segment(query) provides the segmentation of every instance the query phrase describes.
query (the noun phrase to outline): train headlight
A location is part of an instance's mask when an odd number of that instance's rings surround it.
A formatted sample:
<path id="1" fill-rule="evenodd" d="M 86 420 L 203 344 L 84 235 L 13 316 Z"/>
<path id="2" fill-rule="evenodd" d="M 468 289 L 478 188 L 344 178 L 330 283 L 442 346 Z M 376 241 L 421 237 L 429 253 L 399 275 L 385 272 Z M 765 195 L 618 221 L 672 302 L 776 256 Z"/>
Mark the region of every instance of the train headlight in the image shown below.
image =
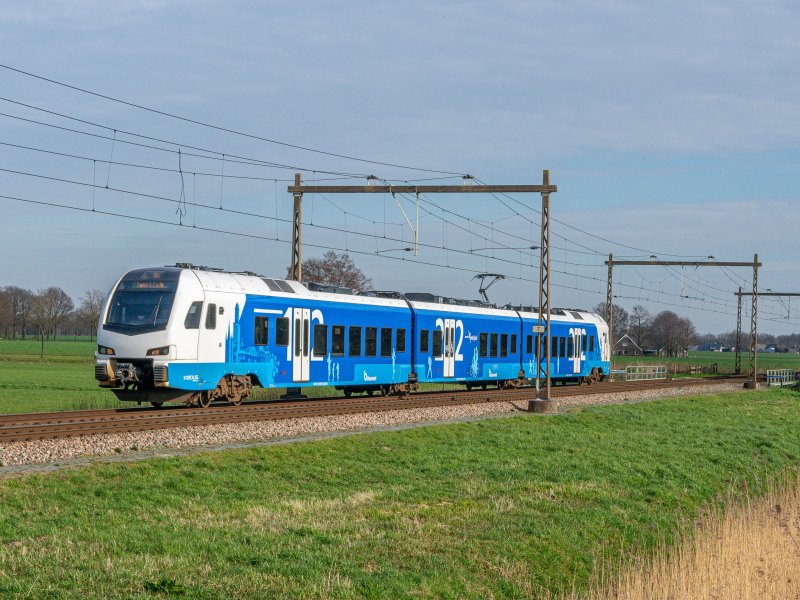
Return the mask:
<path id="1" fill-rule="evenodd" d="M 167 356 L 170 351 L 170 346 L 163 346 L 165 347 L 154 348 L 147 351 L 146 356 Z"/>
<path id="2" fill-rule="evenodd" d="M 99 354 L 108 355 L 115 355 L 115 351 L 112 348 L 101 345 L 98 345 L 98 350 L 97 350 Z"/>

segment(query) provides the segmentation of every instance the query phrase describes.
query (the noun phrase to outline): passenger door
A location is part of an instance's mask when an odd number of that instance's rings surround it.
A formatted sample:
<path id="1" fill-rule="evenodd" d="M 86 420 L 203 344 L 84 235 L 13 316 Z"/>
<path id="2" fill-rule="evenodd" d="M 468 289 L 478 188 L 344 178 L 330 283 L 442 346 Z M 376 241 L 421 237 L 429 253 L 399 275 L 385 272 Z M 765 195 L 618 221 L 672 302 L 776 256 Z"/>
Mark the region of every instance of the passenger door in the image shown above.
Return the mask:
<path id="1" fill-rule="evenodd" d="M 293 382 L 309 382 L 310 362 L 310 309 L 293 308 L 293 325 L 292 329 L 293 341 Z"/>
<path id="2" fill-rule="evenodd" d="M 454 377 L 455 355 L 455 319 L 444 319 L 444 377 Z"/>

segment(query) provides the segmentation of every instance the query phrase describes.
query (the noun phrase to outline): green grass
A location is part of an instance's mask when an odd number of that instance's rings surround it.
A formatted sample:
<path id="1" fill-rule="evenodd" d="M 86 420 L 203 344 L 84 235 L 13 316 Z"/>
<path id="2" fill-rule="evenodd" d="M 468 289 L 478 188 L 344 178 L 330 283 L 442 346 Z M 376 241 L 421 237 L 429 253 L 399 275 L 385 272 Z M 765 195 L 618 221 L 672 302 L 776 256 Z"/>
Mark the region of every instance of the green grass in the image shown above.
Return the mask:
<path id="1" fill-rule="evenodd" d="M 735 365 L 735 353 L 727 352 L 698 352 L 690 351 L 687 357 L 627 356 L 614 356 L 614 368 L 624 368 L 628 365 L 708 365 L 717 363 L 720 374 L 733 372 Z M 759 372 L 769 369 L 800 369 L 800 354 L 758 353 L 758 366 Z M 749 364 L 748 352 L 744 351 L 742 355 L 742 371 L 746 372 Z"/>
<path id="2" fill-rule="evenodd" d="M 691 531 L 699 513 L 728 492 L 754 491 L 800 464 L 800 395 L 787 389 L 595 408 L 553 417 L 524 416 L 294 444 L 104 466 L 0 480 L 0 595 L 43 597 L 142 597 L 155 594 L 204 598 L 252 597 L 267 598 L 362 597 L 523 598 L 574 586 L 585 590 L 597 561 L 624 553 L 647 557 L 661 540 L 671 541 L 681 532 Z"/>
<path id="3" fill-rule="evenodd" d="M 80 361 L 91 362 L 97 347 L 96 342 L 83 340 L 74 341 L 70 339 L 61 339 L 53 341 L 46 341 L 43 359 L 60 362 L 76 362 Z M 27 339 L 23 340 L 0 340 L 0 362 L 22 360 L 40 360 L 41 343 L 37 340 Z"/>
<path id="4" fill-rule="evenodd" d="M 94 379 L 94 354 L 96 342 L 85 340 L 61 339 L 45 343 L 45 353 L 43 358 L 39 357 L 40 343 L 36 340 L 0 340 L 0 414 L 119 407 L 120 403 L 110 391 L 99 388 Z"/>

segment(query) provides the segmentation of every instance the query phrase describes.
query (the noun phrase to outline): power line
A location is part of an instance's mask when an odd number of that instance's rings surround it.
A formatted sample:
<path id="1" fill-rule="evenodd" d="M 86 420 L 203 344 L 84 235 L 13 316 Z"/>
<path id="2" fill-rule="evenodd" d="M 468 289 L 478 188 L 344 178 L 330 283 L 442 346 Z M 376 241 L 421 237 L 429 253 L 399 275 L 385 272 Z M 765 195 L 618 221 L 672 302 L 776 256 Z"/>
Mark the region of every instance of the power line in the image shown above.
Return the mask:
<path id="1" fill-rule="evenodd" d="M 6 142 L 0 142 L 3 146 L 67 158 L 139 169 L 175 173 L 180 173 L 178 169 L 133 163 L 114 161 L 97 157 L 91 157 L 22 145 Z M 293 179 L 270 178 L 266 177 L 234 175 L 225 174 L 224 178 L 248 180 L 276 182 L 293 182 Z M 214 178 L 224 177 L 220 173 L 211 173 L 184 169 L 183 173 L 190 173 L 194 175 Z M 320 179 L 318 181 L 339 181 L 355 179 L 361 179 L 361 177 L 349 176 Z M 185 152 L 184 155 L 194 156 Z"/>
<path id="2" fill-rule="evenodd" d="M 68 132 L 144 148 L 177 154 L 177 150 L 116 138 L 117 134 L 122 134 L 163 144 L 167 144 L 185 149 L 190 149 L 211 154 L 215 156 L 193 154 L 183 151 L 184 155 L 210 160 L 240 163 L 252 166 L 261 166 L 299 171 L 312 172 L 335 175 L 348 175 L 357 178 L 367 178 L 369 174 L 357 173 L 349 173 L 338 171 L 329 171 L 273 162 L 200 147 L 137 133 L 92 122 L 67 115 L 0 97 L 0 100 L 17 104 L 42 112 L 114 132 L 114 137 L 107 136 L 44 122 L 0 112 L 0 116 Z"/>
<path id="3" fill-rule="evenodd" d="M 463 175 L 463 173 L 404 165 L 399 164 L 362 158 L 313 148 L 264 137 L 201 121 L 159 110 L 69 84 L 39 75 L 0 63 L 0 67 L 7 70 L 69 89 L 141 110 L 211 129 L 273 144 L 322 155 L 371 164 L 416 171 L 452 175 Z"/>
<path id="4" fill-rule="evenodd" d="M 589 232 L 558 219 L 552 217 L 552 220 L 573 230 L 593 238 L 618 246 L 650 254 L 686 258 L 693 258 L 697 255 L 683 255 L 652 251 L 624 244 Z M 534 208 L 525 204 L 508 194 L 501 192 L 501 195 L 536 213 L 541 212 Z M 475 179 L 480 183 L 482 183 L 479 179 Z M 595 251 L 602 254 L 600 251 Z"/>

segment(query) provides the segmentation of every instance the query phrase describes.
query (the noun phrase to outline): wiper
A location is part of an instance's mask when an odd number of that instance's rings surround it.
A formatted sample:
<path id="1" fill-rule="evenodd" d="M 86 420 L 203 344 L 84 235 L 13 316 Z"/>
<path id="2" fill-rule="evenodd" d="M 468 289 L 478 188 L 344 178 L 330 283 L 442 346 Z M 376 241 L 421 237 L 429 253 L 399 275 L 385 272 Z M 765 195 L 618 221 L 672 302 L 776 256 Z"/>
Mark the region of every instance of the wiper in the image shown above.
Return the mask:
<path id="1" fill-rule="evenodd" d="M 163 298 L 163 296 L 160 296 L 159 299 L 157 306 L 155 308 L 154 312 L 154 316 L 152 324 L 155 325 Z"/>

